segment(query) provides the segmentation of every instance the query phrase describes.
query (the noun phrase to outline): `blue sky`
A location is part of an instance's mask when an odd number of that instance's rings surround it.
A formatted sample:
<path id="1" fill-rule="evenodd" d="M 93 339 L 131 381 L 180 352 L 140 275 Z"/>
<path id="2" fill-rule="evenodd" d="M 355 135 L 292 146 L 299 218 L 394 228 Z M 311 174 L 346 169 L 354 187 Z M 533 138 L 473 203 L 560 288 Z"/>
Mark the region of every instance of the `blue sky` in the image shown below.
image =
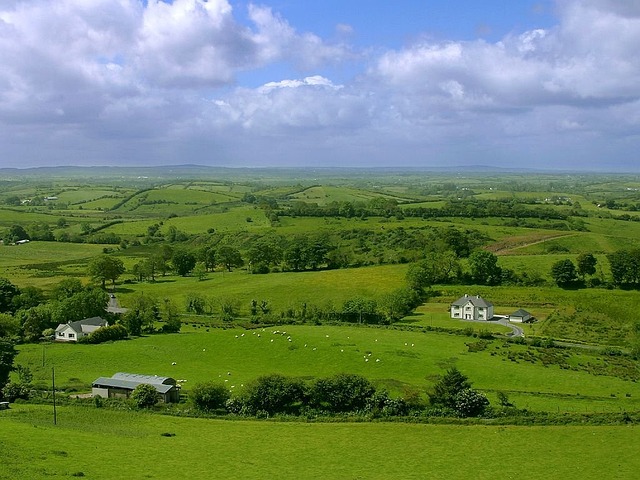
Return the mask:
<path id="1" fill-rule="evenodd" d="M 58 165 L 160 165 L 189 163 L 226 166 L 389 166 L 430 167 L 474 165 L 600 171 L 640 171 L 640 35 L 640 0 L 445 1 L 271 0 L 260 2 L 217 0 L 91 0 L 6 0 L 0 3 L 0 166 L 19 167 Z"/>

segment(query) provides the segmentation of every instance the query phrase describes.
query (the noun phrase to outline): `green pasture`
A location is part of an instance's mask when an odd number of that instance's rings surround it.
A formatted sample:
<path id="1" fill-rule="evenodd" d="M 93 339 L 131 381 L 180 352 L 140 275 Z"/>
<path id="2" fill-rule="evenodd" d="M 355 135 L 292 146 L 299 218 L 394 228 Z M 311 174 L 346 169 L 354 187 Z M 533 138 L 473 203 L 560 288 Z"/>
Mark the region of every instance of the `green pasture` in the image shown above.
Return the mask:
<path id="1" fill-rule="evenodd" d="M 209 274 L 206 280 L 201 281 L 193 277 L 159 277 L 155 283 L 138 283 L 118 286 L 122 305 L 126 306 L 127 300 L 132 294 L 142 292 L 162 298 L 169 297 L 182 307 L 188 294 L 197 294 L 213 299 L 233 299 L 237 301 L 242 315 L 248 315 L 251 300 L 267 300 L 273 309 L 281 311 L 289 307 L 299 307 L 303 303 L 310 305 L 325 306 L 330 303 L 340 308 L 345 301 L 357 297 L 380 299 L 383 294 L 388 293 L 403 285 L 407 265 L 385 265 L 355 269 L 343 269 L 320 271 L 274 273 L 263 275 L 252 275 L 241 269 L 230 272 L 217 271 Z"/>
<path id="2" fill-rule="evenodd" d="M 115 198 L 114 203 L 118 201 L 117 199 L 125 197 L 128 193 L 127 191 L 99 188 L 80 187 L 82 188 L 74 188 L 64 189 L 56 195 L 58 197 L 58 201 L 73 204 L 82 203 L 100 199 L 109 196 L 117 197 Z"/>
<path id="3" fill-rule="evenodd" d="M 245 384 L 261 375 L 276 373 L 309 379 L 345 372 L 364 375 L 380 387 L 400 395 L 423 394 L 447 368 L 455 365 L 473 381 L 475 388 L 486 392 L 493 402 L 497 391 L 505 391 L 518 407 L 533 410 L 572 412 L 614 412 L 640 409 L 640 385 L 636 382 L 613 376 L 614 369 L 606 364 L 609 360 L 590 352 L 572 351 L 563 352 L 562 363 L 545 365 L 541 360 L 546 353 L 538 351 L 535 360 L 527 356 L 527 347 L 493 339 L 482 351 L 470 352 L 468 345 L 480 341 L 472 337 L 442 333 L 348 326 L 281 325 L 247 330 L 240 328 L 215 328 L 200 324 L 186 325 L 183 333 L 146 336 L 126 341 L 96 345 L 68 344 L 20 345 L 16 363 L 30 367 L 36 384 L 46 386 L 50 380 L 52 365 L 56 370 L 56 384 L 61 388 L 87 392 L 94 379 L 121 371 L 164 376 L 185 380 L 184 389 L 196 383 L 210 380 L 222 382 L 233 392 L 240 392 Z M 597 368 L 601 375 L 593 375 Z"/>
<path id="4" fill-rule="evenodd" d="M 53 223 L 61 215 L 54 211 L 51 214 L 32 211 L 31 207 L 23 206 L 19 207 L 5 208 L 0 207 L 0 226 L 5 227 L 9 227 L 14 224 L 19 224 L 25 226 L 36 222 Z"/>
<path id="5" fill-rule="evenodd" d="M 15 480 L 32 480 L 57 476 L 83 476 L 94 479 L 131 478 L 165 478 L 168 474 L 185 478 L 263 479 L 267 478 L 304 479 L 468 479 L 491 480 L 501 476 L 522 479 L 558 478 L 582 480 L 609 478 L 634 479 L 640 466 L 640 458 L 636 454 L 638 427 L 573 427 L 456 426 L 382 423 L 286 423 L 263 421 L 229 421 L 173 417 L 136 412 L 112 411 L 87 407 L 59 407 L 57 426 L 52 425 L 51 407 L 21 405 L 0 413 L 0 477 Z"/>
<path id="6" fill-rule="evenodd" d="M 375 198 L 383 198 L 394 199 L 402 201 L 409 201 L 410 199 L 404 198 L 400 198 L 380 192 L 374 192 L 367 190 L 346 187 L 326 186 L 318 186 L 310 187 L 300 192 L 290 195 L 288 199 L 320 204 L 321 205 L 326 205 L 333 202 L 367 202 Z"/>

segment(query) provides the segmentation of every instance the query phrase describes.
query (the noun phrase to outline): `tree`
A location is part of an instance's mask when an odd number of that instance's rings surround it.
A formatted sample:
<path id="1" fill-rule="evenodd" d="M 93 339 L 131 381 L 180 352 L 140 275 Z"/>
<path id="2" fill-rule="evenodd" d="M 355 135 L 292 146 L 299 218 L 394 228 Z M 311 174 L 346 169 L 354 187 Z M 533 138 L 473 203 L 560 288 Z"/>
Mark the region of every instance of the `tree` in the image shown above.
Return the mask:
<path id="1" fill-rule="evenodd" d="M 597 259 L 593 254 L 589 253 L 583 253 L 578 256 L 576 261 L 577 265 L 577 273 L 583 278 L 588 275 L 590 276 L 596 274 L 596 269 Z"/>
<path id="2" fill-rule="evenodd" d="M 187 276 L 194 268 L 196 264 L 196 258 L 192 253 L 185 250 L 176 250 L 173 254 L 172 259 L 172 263 L 177 274 L 181 276 Z"/>
<path id="3" fill-rule="evenodd" d="M 456 409 L 456 398 L 458 394 L 464 390 L 471 388 L 471 384 L 467 377 L 463 374 L 455 367 L 451 367 L 436 383 L 433 388 L 433 391 L 428 394 L 432 405 L 446 407 Z"/>
<path id="4" fill-rule="evenodd" d="M 411 313 L 421 302 L 420 295 L 414 290 L 408 287 L 402 287 L 383 296 L 380 303 L 380 309 L 383 313 L 389 322 L 394 322 Z"/>
<path id="5" fill-rule="evenodd" d="M 126 271 L 123 262 L 118 258 L 105 254 L 103 254 L 90 260 L 88 268 L 90 276 L 95 280 L 100 281 L 103 289 L 105 288 L 106 281 L 110 280 L 115 289 L 115 281 Z"/>
<path id="6" fill-rule="evenodd" d="M 142 332 L 153 332 L 155 322 L 158 318 L 158 306 L 157 301 L 153 296 L 140 294 L 133 298 L 127 311 L 122 318 L 122 323 L 127 329 L 130 335 L 141 335 Z"/>
<path id="7" fill-rule="evenodd" d="M 248 385 L 243 396 L 243 400 L 248 410 L 253 413 L 264 412 L 271 414 L 291 411 L 294 406 L 302 401 L 304 397 L 304 386 L 302 382 L 297 380 L 292 379 L 279 374 L 270 374 L 272 375 L 261 376 Z"/>
<path id="8" fill-rule="evenodd" d="M 196 408 L 202 411 L 208 412 L 224 408 L 225 404 L 230 397 L 229 391 L 225 385 L 210 382 L 196 384 L 189 392 L 189 399 L 192 401 Z"/>
<path id="9" fill-rule="evenodd" d="M 501 277 L 501 268 L 497 265 L 498 257 L 493 253 L 483 250 L 475 250 L 469 257 L 470 274 L 473 281 L 479 284 L 494 285 L 499 284 Z"/>
<path id="10" fill-rule="evenodd" d="M 554 263 L 551 268 L 551 276 L 558 286 L 565 288 L 574 284 L 578 280 L 577 273 L 575 266 L 570 259 L 563 259 L 565 260 L 560 260 Z"/>
<path id="11" fill-rule="evenodd" d="M 406 278 L 410 286 L 416 290 L 420 291 L 435 284 L 446 284 L 454 282 L 460 275 L 461 270 L 460 263 L 454 252 L 450 250 L 444 251 L 436 251 L 427 253 L 423 260 L 410 266 L 406 274 Z"/>
<path id="12" fill-rule="evenodd" d="M 17 224 L 13 224 L 9 229 L 5 235 L 3 239 L 5 245 L 11 244 L 21 240 L 30 240 L 30 237 L 22 226 Z"/>
<path id="13" fill-rule="evenodd" d="M 375 392 L 375 388 L 368 379 L 359 375 L 351 374 L 339 374 L 332 377 L 319 379 L 312 385 L 310 393 L 311 404 L 317 408 L 321 408 L 333 412 L 354 412 L 359 410 L 363 410 Z"/>
<path id="14" fill-rule="evenodd" d="M 89 287 L 71 295 L 70 297 L 65 298 L 60 301 L 55 301 L 48 304 L 51 311 L 53 323 L 59 324 L 104 315 L 109 297 L 105 291 L 97 287 Z"/>
<path id="15" fill-rule="evenodd" d="M 197 262 L 195 268 L 194 266 L 193 272 L 194 276 L 200 281 L 206 280 L 207 276 L 207 270 L 204 263 L 202 262 Z"/>
<path id="16" fill-rule="evenodd" d="M 376 301 L 360 297 L 356 297 L 345 302 L 343 306 L 343 313 L 350 319 L 356 319 L 358 323 L 363 323 L 363 321 L 372 318 L 377 317 L 376 313 L 377 307 Z"/>
<path id="17" fill-rule="evenodd" d="M 160 318 L 164 323 L 162 330 L 167 333 L 177 333 L 180 331 L 182 324 L 178 308 L 175 303 L 166 297 L 161 305 L 160 312 Z"/>
<path id="18" fill-rule="evenodd" d="M 13 298 L 19 295 L 20 291 L 18 287 L 11 283 L 8 279 L 0 277 L 0 312 L 10 312 L 14 311 L 14 307 Z"/>
<path id="19" fill-rule="evenodd" d="M 14 359 L 18 352 L 15 350 L 13 341 L 7 338 L 0 338 L 0 391 L 1 393 L 9 380 L 9 376 L 11 372 L 14 369 L 13 364 Z M 0 398 L 2 398 L 1 394 Z"/>
<path id="20" fill-rule="evenodd" d="M 237 249 L 228 245 L 222 245 L 217 249 L 216 254 L 217 263 L 221 265 L 225 268 L 230 272 L 232 271 L 232 267 L 241 267 L 244 263 L 241 254 Z"/>
<path id="21" fill-rule="evenodd" d="M 621 250 L 607 255 L 614 284 L 626 287 L 637 288 L 640 284 L 640 249 L 635 249 L 631 250 Z"/>
<path id="22" fill-rule="evenodd" d="M 44 292 L 42 289 L 32 286 L 27 286 L 22 288 L 19 294 L 13 297 L 12 301 L 14 309 L 15 310 L 34 307 L 44 302 L 45 298 Z"/>
<path id="23" fill-rule="evenodd" d="M 150 408 L 155 405 L 158 401 L 158 395 L 155 387 L 149 384 L 141 384 L 136 386 L 134 390 L 131 395 L 131 398 L 136 406 L 139 408 Z"/>
<path id="24" fill-rule="evenodd" d="M 81 281 L 77 278 L 73 277 L 66 277 L 53 287 L 52 294 L 52 298 L 59 300 L 63 300 L 77 293 L 81 292 L 84 288 Z"/>
<path id="25" fill-rule="evenodd" d="M 47 329 L 56 327 L 55 326 L 59 323 L 52 320 L 52 314 L 50 306 L 46 304 L 17 312 L 20 316 L 22 323 L 23 335 L 27 341 L 37 341 L 43 336 L 43 332 Z"/>
<path id="26" fill-rule="evenodd" d="M 6 313 L 0 313 L 0 338 L 5 337 L 14 337 L 20 334 L 20 323 L 18 319 L 11 315 Z"/>

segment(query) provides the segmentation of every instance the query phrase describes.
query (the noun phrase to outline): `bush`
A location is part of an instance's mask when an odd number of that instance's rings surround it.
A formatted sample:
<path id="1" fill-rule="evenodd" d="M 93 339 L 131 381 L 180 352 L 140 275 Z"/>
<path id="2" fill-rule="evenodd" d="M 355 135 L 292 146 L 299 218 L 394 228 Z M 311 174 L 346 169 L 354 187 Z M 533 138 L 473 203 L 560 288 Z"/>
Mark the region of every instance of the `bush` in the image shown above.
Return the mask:
<path id="1" fill-rule="evenodd" d="M 463 417 L 476 417 L 482 415 L 489 405 L 489 401 L 485 395 L 477 391 L 470 388 L 466 388 L 457 394 L 455 400 L 455 409 L 458 414 Z"/>
<path id="2" fill-rule="evenodd" d="M 9 382 L 5 387 L 3 391 L 5 398 L 10 402 L 14 402 L 18 399 L 28 400 L 31 395 L 31 385 L 26 383 L 14 382 Z"/>
<path id="3" fill-rule="evenodd" d="M 101 327 L 89 335 L 79 338 L 77 343 L 97 344 L 112 341 L 126 339 L 128 336 L 128 331 L 123 325 L 117 324 L 116 325 Z"/>
<path id="4" fill-rule="evenodd" d="M 149 408 L 153 406 L 157 403 L 158 399 L 157 391 L 152 385 L 146 384 L 139 384 L 134 390 L 131 396 L 131 398 L 136 406 L 139 408 Z"/>
<path id="5" fill-rule="evenodd" d="M 212 382 L 196 384 L 189 393 L 189 398 L 199 410 L 206 412 L 224 408 L 230 397 L 230 394 L 227 388 L 222 384 L 216 384 Z"/>
<path id="6" fill-rule="evenodd" d="M 315 382 L 311 388 L 310 394 L 312 406 L 334 412 L 352 412 L 360 410 L 364 410 L 371 398 L 375 394 L 375 389 L 371 383 L 365 378 L 359 375 L 351 374 L 339 374 L 334 377 L 319 379 Z"/>
<path id="7" fill-rule="evenodd" d="M 275 413 L 289 413 L 295 406 L 303 401 L 305 392 L 304 385 L 301 381 L 289 378 L 279 374 L 273 374 L 260 377 L 250 384 L 248 386 L 242 399 L 245 405 L 245 412 L 255 414 L 261 411 L 271 415 Z"/>

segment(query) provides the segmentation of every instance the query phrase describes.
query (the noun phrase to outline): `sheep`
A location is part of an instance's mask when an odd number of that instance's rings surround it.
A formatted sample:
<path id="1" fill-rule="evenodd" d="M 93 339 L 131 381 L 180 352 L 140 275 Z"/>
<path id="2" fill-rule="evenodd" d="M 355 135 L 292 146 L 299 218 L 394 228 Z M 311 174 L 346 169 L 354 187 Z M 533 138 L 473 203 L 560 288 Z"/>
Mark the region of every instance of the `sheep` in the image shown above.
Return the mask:
<path id="1" fill-rule="evenodd" d="M 172 362 L 173 367 L 174 366 L 178 364 L 176 362 Z"/>

